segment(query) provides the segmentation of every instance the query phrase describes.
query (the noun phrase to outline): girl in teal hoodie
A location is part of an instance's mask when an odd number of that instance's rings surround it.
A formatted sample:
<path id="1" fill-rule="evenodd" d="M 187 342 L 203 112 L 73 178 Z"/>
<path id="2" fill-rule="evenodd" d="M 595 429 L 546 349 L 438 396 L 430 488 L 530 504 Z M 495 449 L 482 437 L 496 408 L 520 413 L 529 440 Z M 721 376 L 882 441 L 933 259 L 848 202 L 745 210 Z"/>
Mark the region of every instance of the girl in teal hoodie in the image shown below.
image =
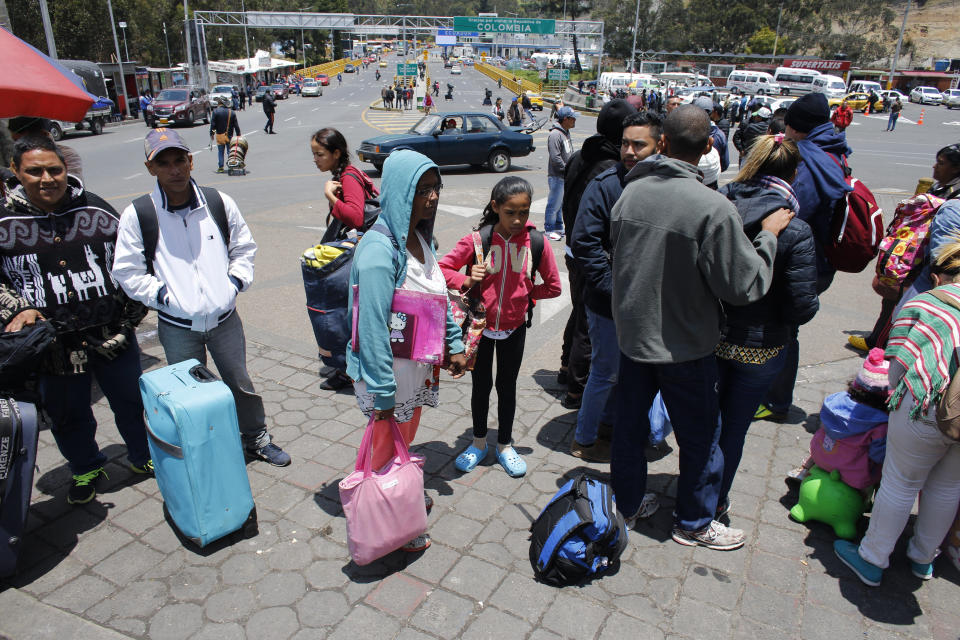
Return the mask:
<path id="1" fill-rule="evenodd" d="M 408 447 L 415 435 L 423 405 L 437 407 L 439 366 L 394 357 L 391 347 L 390 329 L 391 303 L 396 289 L 446 294 L 446 282 L 438 265 L 433 243 L 433 229 L 442 182 L 437 165 L 421 154 L 410 150 L 400 150 L 391 154 L 384 163 L 380 202 L 382 211 L 377 224 L 364 234 L 357 246 L 350 277 L 350 309 L 353 304 L 353 286 L 358 285 L 357 351 L 347 344 L 347 373 L 353 381 L 358 404 L 366 417 L 375 416 L 373 467 L 380 468 L 394 456 L 394 450 L 388 420 L 393 417 L 398 423 Z M 455 323 L 448 304 L 445 341 L 450 358 L 450 373 L 457 377 L 462 376 L 466 365 L 460 327 Z M 430 546 L 429 537 L 423 534 L 402 548 L 406 551 L 420 551 Z"/>

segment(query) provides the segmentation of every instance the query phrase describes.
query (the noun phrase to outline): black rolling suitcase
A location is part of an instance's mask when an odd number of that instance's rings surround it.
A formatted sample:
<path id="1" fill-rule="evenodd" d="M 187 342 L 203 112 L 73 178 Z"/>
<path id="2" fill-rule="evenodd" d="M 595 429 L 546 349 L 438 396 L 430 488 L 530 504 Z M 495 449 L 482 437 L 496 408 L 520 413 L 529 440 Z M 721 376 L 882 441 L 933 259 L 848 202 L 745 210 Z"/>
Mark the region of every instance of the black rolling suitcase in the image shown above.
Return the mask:
<path id="1" fill-rule="evenodd" d="M 19 402 L 7 397 L 0 397 L 0 578 L 15 574 L 19 554 L 23 545 L 22 536 L 31 499 L 38 444 L 38 419 L 36 409 L 32 404 Z"/>

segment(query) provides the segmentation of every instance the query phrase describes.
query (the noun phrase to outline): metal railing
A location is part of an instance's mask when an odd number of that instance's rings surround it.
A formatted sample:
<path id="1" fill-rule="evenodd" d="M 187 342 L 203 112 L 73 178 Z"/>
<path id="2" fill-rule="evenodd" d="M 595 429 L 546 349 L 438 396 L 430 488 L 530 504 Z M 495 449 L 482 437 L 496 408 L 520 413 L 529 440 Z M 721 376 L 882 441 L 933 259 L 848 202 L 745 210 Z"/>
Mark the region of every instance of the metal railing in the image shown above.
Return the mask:
<path id="1" fill-rule="evenodd" d="M 504 87 L 518 96 L 525 91 L 531 91 L 538 94 L 542 94 L 542 83 L 534 83 L 523 78 L 518 77 L 507 71 L 485 63 L 477 63 L 473 65 L 476 70 L 494 80 L 501 80 Z"/>

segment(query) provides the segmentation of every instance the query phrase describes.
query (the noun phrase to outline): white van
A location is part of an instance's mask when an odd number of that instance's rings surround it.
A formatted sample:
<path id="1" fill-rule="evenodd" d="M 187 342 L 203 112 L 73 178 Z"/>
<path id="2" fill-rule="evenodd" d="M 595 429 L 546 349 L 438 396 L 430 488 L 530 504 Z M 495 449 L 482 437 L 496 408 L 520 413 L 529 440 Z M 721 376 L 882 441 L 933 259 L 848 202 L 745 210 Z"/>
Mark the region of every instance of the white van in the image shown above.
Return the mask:
<path id="1" fill-rule="evenodd" d="M 781 86 L 781 95 L 797 95 L 808 93 L 812 90 L 812 84 L 814 80 L 822 74 L 818 71 L 810 69 L 801 69 L 785 67 L 778 67 L 774 75 L 774 80 Z"/>
<path id="2" fill-rule="evenodd" d="M 603 92 L 611 95 L 621 88 L 626 91 L 630 88 L 627 86 L 634 81 L 638 81 L 638 86 L 642 86 L 643 81 L 650 76 L 636 73 L 616 72 L 603 72 L 600 75 L 597 85 L 598 92 Z"/>
<path id="3" fill-rule="evenodd" d="M 737 93 L 761 95 L 775 95 L 779 94 L 781 89 L 780 85 L 775 82 L 774 78 L 771 74 L 759 71 L 737 70 L 729 75 L 726 86 L 732 93 Z"/>
<path id="4" fill-rule="evenodd" d="M 846 84 L 841 77 L 830 75 L 823 75 L 813 80 L 811 92 L 824 93 L 827 98 L 841 98 L 847 93 Z"/>
<path id="5" fill-rule="evenodd" d="M 878 96 L 882 90 L 882 87 L 879 82 L 871 81 L 858 80 L 852 82 L 848 90 L 849 93 L 860 92 L 869 94 L 872 89 Z"/>

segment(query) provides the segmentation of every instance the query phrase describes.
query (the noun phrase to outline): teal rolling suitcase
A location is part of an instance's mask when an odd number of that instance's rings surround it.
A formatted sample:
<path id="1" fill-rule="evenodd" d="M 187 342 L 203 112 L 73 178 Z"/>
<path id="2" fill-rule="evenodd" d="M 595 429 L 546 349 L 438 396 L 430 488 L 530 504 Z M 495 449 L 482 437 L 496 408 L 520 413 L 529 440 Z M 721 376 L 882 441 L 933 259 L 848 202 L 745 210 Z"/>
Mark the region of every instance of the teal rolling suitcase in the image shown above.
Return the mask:
<path id="1" fill-rule="evenodd" d="M 148 441 L 166 514 L 182 535 L 200 547 L 238 530 L 247 538 L 257 534 L 256 512 L 246 468 L 239 432 L 234 398 L 228 387 L 208 369 L 194 359 L 142 374 L 140 385 L 147 421 Z"/>

